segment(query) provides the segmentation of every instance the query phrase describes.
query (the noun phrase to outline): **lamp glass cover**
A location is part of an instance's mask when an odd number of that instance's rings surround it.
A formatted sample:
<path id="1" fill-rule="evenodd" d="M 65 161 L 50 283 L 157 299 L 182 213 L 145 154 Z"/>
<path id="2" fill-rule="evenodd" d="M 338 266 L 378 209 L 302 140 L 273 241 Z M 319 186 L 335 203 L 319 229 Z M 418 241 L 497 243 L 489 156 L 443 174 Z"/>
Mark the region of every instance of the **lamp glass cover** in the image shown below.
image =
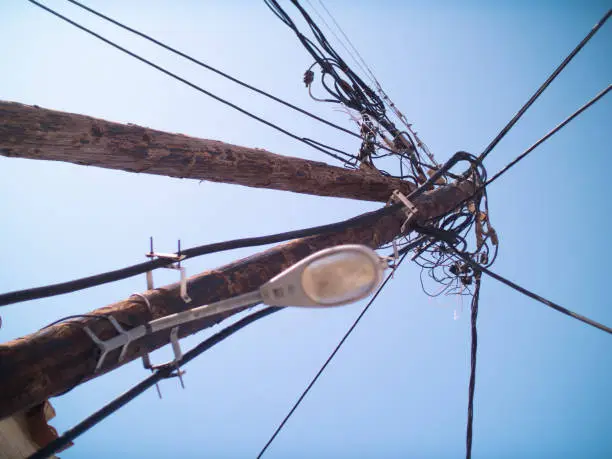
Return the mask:
<path id="1" fill-rule="evenodd" d="M 314 301 L 322 305 L 331 305 L 355 301 L 368 295 L 379 281 L 378 268 L 370 257 L 358 251 L 348 250 L 327 256 L 314 261 L 305 268 L 302 274 L 302 286 L 305 293 Z"/>

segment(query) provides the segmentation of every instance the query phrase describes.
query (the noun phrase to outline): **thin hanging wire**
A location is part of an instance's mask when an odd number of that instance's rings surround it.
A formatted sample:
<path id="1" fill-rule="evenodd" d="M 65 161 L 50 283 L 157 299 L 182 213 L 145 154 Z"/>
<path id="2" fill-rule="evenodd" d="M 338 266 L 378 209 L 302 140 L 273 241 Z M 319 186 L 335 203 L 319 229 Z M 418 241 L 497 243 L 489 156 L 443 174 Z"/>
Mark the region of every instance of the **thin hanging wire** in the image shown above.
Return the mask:
<path id="1" fill-rule="evenodd" d="M 332 360 L 368 310 L 392 277 L 394 273 L 406 257 L 407 253 L 401 257 L 394 270 L 389 274 L 368 303 L 364 308 L 327 359 L 320 368 L 317 373 L 307 386 L 295 403 L 264 446 L 257 456 L 257 459 L 260 459 L 271 444 L 275 439 L 311 389 Z"/>

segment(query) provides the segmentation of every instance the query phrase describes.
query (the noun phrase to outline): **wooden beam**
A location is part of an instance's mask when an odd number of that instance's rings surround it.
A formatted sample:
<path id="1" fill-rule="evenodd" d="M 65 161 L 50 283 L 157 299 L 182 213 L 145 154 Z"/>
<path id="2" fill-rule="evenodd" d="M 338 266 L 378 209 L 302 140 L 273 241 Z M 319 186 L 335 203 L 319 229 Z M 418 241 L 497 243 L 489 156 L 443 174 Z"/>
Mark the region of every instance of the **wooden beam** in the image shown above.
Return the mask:
<path id="1" fill-rule="evenodd" d="M 60 323 L 24 337 L 0 345 L 0 419 L 38 404 L 52 396 L 60 394 L 81 383 L 118 367 L 118 350 L 108 355 L 100 372 L 93 372 L 100 352 L 83 330 L 85 324 L 104 340 L 117 334 L 106 320 L 85 318 L 76 322 Z M 255 290 L 269 279 L 308 255 L 324 248 L 347 243 L 359 243 L 375 248 L 388 243 L 398 235 L 405 216 L 402 211 L 389 215 L 382 215 L 380 210 L 351 219 L 343 231 L 294 240 L 214 270 L 195 275 L 188 280 L 188 292 L 192 300 L 188 307 L 193 307 Z M 185 310 L 188 306 L 180 299 L 178 283 L 144 292 L 153 308 L 151 314 L 142 299 L 135 296 L 88 313 L 99 316 L 111 315 L 128 329 L 163 316 Z M 414 200 L 418 213 L 418 221 L 446 214 L 458 203 L 470 196 L 475 189 L 470 181 L 445 186 L 424 194 Z M 168 343 L 169 333 L 160 333 L 131 344 L 123 364 Z M 207 318 L 182 326 L 179 335 L 183 337 L 216 324 L 231 313 Z"/>
<path id="2" fill-rule="evenodd" d="M 323 196 L 330 196 L 372 201 L 386 202 L 394 190 L 398 189 L 407 195 L 415 188 L 412 183 L 384 176 L 372 171 L 352 170 L 333 166 L 320 162 L 278 155 L 261 149 L 241 147 L 214 140 L 208 140 L 164 132 L 130 124 L 122 124 L 80 115 L 50 110 L 12 102 L 0 101 L 0 155 L 8 157 L 58 161 L 126 171 L 235 184 L 252 187 L 281 190 Z"/>

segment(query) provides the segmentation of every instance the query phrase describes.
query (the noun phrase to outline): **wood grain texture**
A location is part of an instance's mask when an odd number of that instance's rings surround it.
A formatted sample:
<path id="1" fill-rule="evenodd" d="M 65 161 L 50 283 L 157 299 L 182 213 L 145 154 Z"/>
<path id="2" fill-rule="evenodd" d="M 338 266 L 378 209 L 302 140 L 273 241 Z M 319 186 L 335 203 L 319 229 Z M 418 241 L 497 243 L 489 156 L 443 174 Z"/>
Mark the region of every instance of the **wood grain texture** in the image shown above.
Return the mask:
<path id="1" fill-rule="evenodd" d="M 259 188 L 274 189 L 323 196 L 330 196 L 372 201 L 386 202 L 394 190 L 398 189 L 406 195 L 415 188 L 412 183 L 384 176 L 376 172 L 344 169 L 320 162 L 279 155 L 260 149 L 241 147 L 213 140 L 208 140 L 164 132 L 130 124 L 121 124 L 85 116 L 56 111 L 10 102 L 0 101 L 0 156 L 69 162 L 76 164 L 134 172 L 227 183 Z"/>
<path id="2" fill-rule="evenodd" d="M 60 394 L 83 382 L 120 366 L 117 361 L 119 349 L 108 355 L 104 366 L 100 372 L 94 373 L 99 351 L 81 327 L 87 325 L 105 340 L 117 334 L 107 321 L 87 318 L 77 322 L 61 323 L 4 344 L 0 345 L 0 419 L 40 403 L 52 396 Z M 194 307 L 254 290 L 280 272 L 305 257 L 321 249 L 345 243 L 357 243 L 376 248 L 389 242 L 400 233 L 400 228 L 405 218 L 403 212 L 399 211 L 393 215 L 381 216 L 374 212 L 352 219 L 350 225 L 343 231 L 294 240 L 222 267 L 190 277 L 188 281 L 188 290 L 192 300 L 188 307 Z M 180 299 L 178 283 L 144 292 L 152 306 L 152 315 L 141 298 L 135 296 L 88 313 L 95 315 L 111 314 L 126 328 L 131 328 L 163 316 L 185 310 L 187 305 Z M 415 199 L 414 203 L 418 210 L 418 221 L 446 214 L 460 201 L 470 196 L 474 189 L 472 182 L 465 182 L 438 188 Z M 141 356 L 144 352 L 159 348 L 169 342 L 169 331 L 163 331 L 131 344 L 123 364 Z M 222 314 L 181 326 L 179 335 L 183 337 L 216 324 L 232 314 Z"/>

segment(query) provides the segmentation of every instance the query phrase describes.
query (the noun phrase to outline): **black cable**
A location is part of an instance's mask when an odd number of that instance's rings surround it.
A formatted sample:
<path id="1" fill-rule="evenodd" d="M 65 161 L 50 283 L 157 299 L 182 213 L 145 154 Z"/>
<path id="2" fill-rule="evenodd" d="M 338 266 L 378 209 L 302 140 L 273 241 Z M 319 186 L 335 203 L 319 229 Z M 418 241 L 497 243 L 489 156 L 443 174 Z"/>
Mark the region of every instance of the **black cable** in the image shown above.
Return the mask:
<path id="1" fill-rule="evenodd" d="M 612 88 L 612 84 L 603 90 L 559 124 L 523 152 L 512 161 L 499 171 L 482 185 L 477 188 L 471 195 L 463 200 L 455 206 L 455 209 L 459 209 L 466 203 L 487 189 L 485 188 L 505 173 L 529 154 L 546 141 L 562 129 L 577 117 L 605 96 Z"/>
<path id="2" fill-rule="evenodd" d="M 468 394 L 468 409 L 466 435 L 466 459 L 471 459 L 473 428 L 473 406 L 475 386 L 477 355 L 477 323 L 480 289 L 480 282 L 481 284 L 480 274 L 476 274 L 475 279 L 475 287 L 471 304 L 471 355 L 470 374 Z"/>
<path id="3" fill-rule="evenodd" d="M 400 132 L 386 114 L 385 105 L 381 99 L 346 63 L 331 45 L 316 23 L 297 0 L 291 0 L 292 4 L 299 10 L 315 38 L 317 44 L 301 33 L 297 26 L 276 0 L 263 0 L 267 5 L 287 26 L 293 30 L 297 37 L 315 61 L 305 75 L 305 81 L 309 89 L 314 77 L 312 68 L 316 63 L 321 69 L 321 83 L 325 89 L 334 99 L 322 99 L 328 102 L 339 103 L 360 113 L 364 122 L 362 126 L 366 125 L 368 116 L 375 120 L 393 136 L 395 148 L 406 152 L 409 157 L 412 168 L 416 170 L 416 174 L 423 182 L 426 176 L 418 164 L 420 159 L 416 143 L 408 132 Z M 359 159 L 363 162 L 371 161 L 374 140 L 364 136 Z M 326 80 L 328 74 L 333 80 L 331 87 Z"/>
<path id="4" fill-rule="evenodd" d="M 480 162 L 485 158 L 511 129 L 527 110 L 578 53 L 604 24 L 609 18 L 612 13 L 612 10 L 608 10 L 604 16 L 572 51 L 530 98 L 484 150 L 479 157 Z"/>
<path id="5" fill-rule="evenodd" d="M 142 393 L 163 379 L 172 377 L 176 370 L 193 359 L 239 330 L 257 320 L 283 309 L 279 307 L 270 307 L 248 315 L 205 340 L 189 351 L 185 353 L 176 366 L 172 365 L 165 366 L 157 370 L 150 376 L 136 385 L 120 396 L 106 405 L 50 443 L 30 456 L 29 459 L 45 459 L 57 453 L 79 436 L 128 403 Z"/>
<path id="6" fill-rule="evenodd" d="M 39 3 L 35 0 L 27 0 L 31 3 L 95 37 L 115 48 L 169 76 L 214 99 L 226 105 L 231 107 L 247 116 L 260 122 L 294 139 L 299 141 L 344 163 L 348 162 L 347 160 L 316 145 L 299 136 L 236 105 L 218 96 L 183 78 L 125 48 L 68 18 L 48 7 Z M 347 153 L 343 153 L 347 158 L 355 159 L 356 157 Z"/>
<path id="7" fill-rule="evenodd" d="M 277 436 L 284 426 L 313 386 L 347 339 L 388 282 L 392 278 L 394 271 L 389 274 L 359 315 L 345 334 L 336 347 L 324 363 L 298 399 L 257 456 L 257 459 L 260 459 L 267 449 Z M 404 254 L 399 261 L 395 269 L 398 268 L 405 258 L 407 254 Z"/>
<path id="8" fill-rule="evenodd" d="M 169 51 L 190 61 L 227 79 L 246 88 L 288 107 L 325 124 L 358 138 L 362 138 L 360 135 L 316 115 L 262 90 L 257 88 L 213 67 L 182 52 L 146 34 L 126 25 L 75 0 L 66 0 L 71 3 L 97 16 L 149 41 Z"/>
<path id="9" fill-rule="evenodd" d="M 464 254 L 458 251 L 450 244 L 450 249 L 472 267 L 476 272 L 480 271 L 531 298 L 555 310 L 610 334 L 612 334 L 612 328 L 606 326 L 586 317 L 565 308 L 528 290 L 480 265 Z"/>
<path id="10" fill-rule="evenodd" d="M 64 294 L 124 279 L 148 272 L 174 263 L 175 260 L 159 258 L 154 260 L 99 274 L 77 279 L 70 281 L 0 294 L 0 306 L 5 306 L 14 303 Z M 392 214 L 400 208 L 401 204 L 396 204 L 363 215 L 339 222 L 271 235 L 238 239 L 199 246 L 180 251 L 184 260 L 195 257 L 216 252 L 241 248 L 258 246 L 285 241 L 297 238 L 318 235 L 342 230 L 352 225 L 367 223 L 383 216 Z"/>
<path id="11" fill-rule="evenodd" d="M 530 153 L 564 127 L 575 118 L 606 95 L 612 88 L 612 83 L 607 88 L 603 90 L 592 99 L 576 111 L 550 131 L 502 169 L 487 181 L 483 187 L 487 186 L 506 172 Z"/>

